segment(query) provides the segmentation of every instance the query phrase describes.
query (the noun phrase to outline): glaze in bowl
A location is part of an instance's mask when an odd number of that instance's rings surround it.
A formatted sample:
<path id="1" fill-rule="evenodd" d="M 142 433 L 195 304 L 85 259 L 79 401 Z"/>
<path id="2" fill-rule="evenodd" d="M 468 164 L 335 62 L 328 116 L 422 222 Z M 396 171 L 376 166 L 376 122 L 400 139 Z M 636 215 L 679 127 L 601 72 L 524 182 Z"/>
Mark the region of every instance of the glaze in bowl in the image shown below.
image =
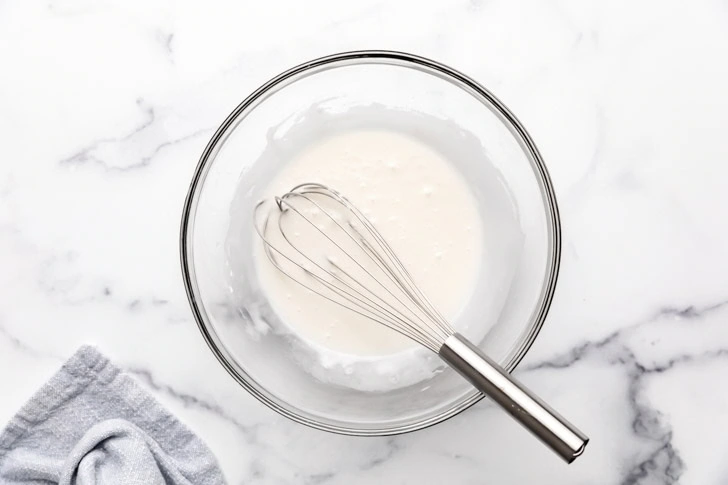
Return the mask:
<path id="1" fill-rule="evenodd" d="M 496 97 L 472 79 L 443 64 L 407 53 L 384 51 L 358 51 L 332 55 L 301 64 L 273 78 L 246 98 L 219 127 L 201 156 L 186 198 L 181 227 L 181 260 L 184 283 L 192 310 L 202 335 L 221 364 L 240 385 L 272 409 L 296 421 L 323 430 L 354 435 L 390 435 L 416 430 L 441 422 L 471 406 L 484 396 L 432 356 L 432 373 L 385 390 L 366 391 L 326 376 L 330 369 L 321 370 L 306 347 L 290 335 L 277 331 L 276 317 L 258 284 L 252 256 L 254 240 L 251 209 L 268 181 L 304 143 L 332 133 L 365 127 L 406 132 L 442 150 L 469 182 L 490 233 L 486 232 L 488 262 L 468 304 L 460 317 L 472 322 L 469 338 L 511 372 L 530 348 L 546 318 L 557 280 L 560 256 L 560 225 L 554 191 L 541 156 L 524 127 Z"/>

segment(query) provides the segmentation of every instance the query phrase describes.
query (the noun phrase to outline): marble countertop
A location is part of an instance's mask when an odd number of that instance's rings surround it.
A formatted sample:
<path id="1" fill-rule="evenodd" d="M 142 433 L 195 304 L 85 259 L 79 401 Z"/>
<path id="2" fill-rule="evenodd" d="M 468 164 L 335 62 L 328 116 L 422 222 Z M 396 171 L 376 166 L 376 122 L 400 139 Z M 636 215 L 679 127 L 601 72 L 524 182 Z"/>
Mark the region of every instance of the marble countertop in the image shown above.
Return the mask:
<path id="1" fill-rule="evenodd" d="M 0 137 L 3 154 L 0 175 L 0 422 L 5 422 L 79 345 L 92 342 L 134 376 L 210 445 L 231 484 L 505 483 L 604 484 L 728 484 L 728 464 L 722 456 L 728 448 L 728 330 L 728 142 L 728 2 L 716 0 L 689 2 L 508 2 L 503 0 L 372 2 L 249 2 L 33 0 L 0 2 Z M 562 211 L 564 240 L 561 277 L 553 306 L 541 335 L 517 371 L 519 377 L 591 435 L 586 455 L 567 467 L 491 405 L 483 403 L 434 428 L 399 437 L 362 439 L 325 434 L 285 420 L 252 398 L 231 379 L 208 350 L 192 318 L 183 289 L 178 260 L 178 228 L 182 202 L 199 155 L 216 126 L 253 88 L 291 65 L 332 52 L 365 48 L 400 49 L 443 61 L 481 81 L 516 113 L 538 144 L 551 172 Z"/>

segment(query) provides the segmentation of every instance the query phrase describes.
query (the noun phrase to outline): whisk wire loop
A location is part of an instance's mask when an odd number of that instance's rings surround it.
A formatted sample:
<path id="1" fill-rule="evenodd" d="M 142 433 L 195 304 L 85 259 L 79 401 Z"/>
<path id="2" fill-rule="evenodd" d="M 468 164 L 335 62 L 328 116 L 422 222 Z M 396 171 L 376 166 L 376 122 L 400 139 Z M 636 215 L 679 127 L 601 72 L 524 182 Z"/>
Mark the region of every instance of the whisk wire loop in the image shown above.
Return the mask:
<path id="1" fill-rule="evenodd" d="M 290 209 L 299 216 L 349 261 L 354 265 L 351 269 L 356 272 L 361 271 L 366 278 L 353 276 L 333 261 L 330 256 L 324 256 L 330 265 L 347 275 L 351 283 L 349 287 L 355 286 L 362 291 L 371 295 L 377 304 L 387 306 L 405 322 L 412 320 L 411 324 L 420 325 L 444 339 L 454 332 L 446 328 L 437 320 L 437 316 L 419 301 L 418 294 L 402 276 L 383 255 L 379 254 L 352 222 L 349 212 L 362 224 L 368 222 L 364 217 L 355 213 L 356 209 L 345 199 L 332 191 L 330 195 L 319 190 L 313 192 L 305 191 L 288 193 L 278 199 L 279 208 L 283 209 L 278 219 L 279 230 L 286 243 L 302 256 L 333 277 L 333 273 L 315 262 L 315 255 L 322 253 L 322 249 L 308 247 L 301 249 L 289 236 L 288 232 L 283 227 L 286 211 Z M 369 269 L 329 233 L 322 229 L 309 217 L 304 214 L 304 209 L 294 204 L 297 199 L 303 199 L 331 222 L 357 246 L 387 279 L 393 285 L 388 285 L 386 281 L 382 281 L 373 274 L 373 268 Z M 338 207 L 328 209 L 310 197 L 310 193 L 326 196 L 336 202 Z M 378 239 L 378 244 L 384 240 L 369 223 L 367 230 Z M 375 283 L 375 287 L 371 288 L 362 283 L 364 279 Z M 339 221 L 342 217 L 346 218 L 346 225 Z M 387 301 L 388 296 L 393 298 L 396 303 Z M 418 311 L 410 307 L 414 304 Z M 379 289 L 385 294 L 378 294 Z M 332 212 L 333 210 L 342 211 L 346 212 Z M 395 254 L 390 250 L 389 255 Z"/>
<path id="2" fill-rule="evenodd" d="M 255 229 L 264 245 L 265 254 L 275 268 L 306 289 L 330 301 L 400 333 L 436 353 L 446 338 L 453 332 L 430 303 L 418 301 L 421 292 L 411 284 L 411 277 L 406 273 L 400 261 L 392 259 L 393 253 L 373 227 L 347 200 L 334 191 L 320 184 L 304 184 L 275 199 L 276 211 L 265 201 L 258 202 L 255 209 Z M 347 264 L 339 264 L 332 255 L 320 247 L 303 247 L 291 237 L 285 223 L 286 215 L 295 215 L 321 237 L 316 241 L 328 243 L 328 251 L 344 255 Z M 306 212 L 306 204 L 335 225 L 339 236 L 346 237 L 346 241 L 341 241 L 323 229 Z M 344 242 L 352 243 L 373 265 L 370 269 L 353 255 Z M 331 209 L 313 198 L 322 195 L 334 203 Z M 276 243 L 271 238 L 271 230 L 276 231 Z M 356 228 L 357 223 L 366 229 L 364 233 Z M 372 244 L 364 234 L 368 234 L 375 240 Z M 277 223 L 271 224 L 271 217 L 277 217 Z M 376 269 L 385 279 L 374 274 Z M 377 252 L 377 245 L 384 254 Z M 374 283 L 369 286 L 362 281 Z M 293 272 L 301 273 L 298 277 Z"/>

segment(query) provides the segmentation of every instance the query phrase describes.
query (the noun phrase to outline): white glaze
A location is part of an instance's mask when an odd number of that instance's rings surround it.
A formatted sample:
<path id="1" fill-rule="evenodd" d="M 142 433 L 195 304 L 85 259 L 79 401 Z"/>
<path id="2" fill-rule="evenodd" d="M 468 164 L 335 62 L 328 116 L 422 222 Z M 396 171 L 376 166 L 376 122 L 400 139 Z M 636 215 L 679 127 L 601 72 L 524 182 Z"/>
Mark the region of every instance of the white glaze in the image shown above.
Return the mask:
<path id="1" fill-rule="evenodd" d="M 282 194 L 303 182 L 320 182 L 338 190 L 353 202 L 377 228 L 399 256 L 419 286 L 447 318 L 453 321 L 472 293 L 474 282 L 479 273 L 483 239 L 482 219 L 474 199 L 461 175 L 436 151 L 412 137 L 388 131 L 361 131 L 357 130 L 312 143 L 280 172 L 265 191 L 268 197 Z M 414 343 L 393 331 L 311 293 L 279 272 L 267 259 L 260 245 L 256 245 L 256 264 L 263 290 L 281 319 L 305 339 L 334 352 L 362 356 L 376 356 L 412 348 Z M 306 231 L 304 226 L 295 242 L 311 254 L 325 241 L 314 231 Z M 335 246 L 328 244 L 331 257 L 337 254 Z"/>

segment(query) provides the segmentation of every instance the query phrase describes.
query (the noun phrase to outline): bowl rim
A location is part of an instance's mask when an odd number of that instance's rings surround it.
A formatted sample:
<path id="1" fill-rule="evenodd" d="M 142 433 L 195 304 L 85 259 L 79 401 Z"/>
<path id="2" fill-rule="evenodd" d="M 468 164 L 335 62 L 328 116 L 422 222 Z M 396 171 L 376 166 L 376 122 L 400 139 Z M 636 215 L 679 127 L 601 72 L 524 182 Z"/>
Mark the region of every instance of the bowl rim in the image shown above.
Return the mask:
<path id="1" fill-rule="evenodd" d="M 197 165 L 184 202 L 180 230 L 180 257 L 182 276 L 188 301 L 199 330 L 211 351 L 234 380 L 265 405 L 289 419 L 313 428 L 345 435 L 364 436 L 389 436 L 420 430 L 448 420 L 481 400 L 485 396 L 476 390 L 447 409 L 427 418 L 397 426 L 374 428 L 359 428 L 332 424 L 306 416 L 297 408 L 287 407 L 273 396 L 258 387 L 235 369 L 225 355 L 224 347 L 215 333 L 207 324 L 197 298 L 198 292 L 191 255 L 191 218 L 196 212 L 196 199 L 213 155 L 230 128 L 240 116 L 252 110 L 269 95 L 304 76 L 331 68 L 355 64 L 387 64 L 416 69 L 441 78 L 467 91 L 499 117 L 529 156 L 544 200 L 552 243 L 549 261 L 549 269 L 543 283 L 540 301 L 532 315 L 532 323 L 520 340 L 520 344 L 504 368 L 510 373 L 514 370 L 532 346 L 543 325 L 552 302 L 559 273 L 561 253 L 561 231 L 559 211 L 552 182 L 542 157 L 531 137 L 515 115 L 486 88 L 468 76 L 442 63 L 420 56 L 399 51 L 381 50 L 359 50 L 332 54 L 299 64 L 272 78 L 250 94 L 234 109 L 217 129 L 206 146 Z"/>

